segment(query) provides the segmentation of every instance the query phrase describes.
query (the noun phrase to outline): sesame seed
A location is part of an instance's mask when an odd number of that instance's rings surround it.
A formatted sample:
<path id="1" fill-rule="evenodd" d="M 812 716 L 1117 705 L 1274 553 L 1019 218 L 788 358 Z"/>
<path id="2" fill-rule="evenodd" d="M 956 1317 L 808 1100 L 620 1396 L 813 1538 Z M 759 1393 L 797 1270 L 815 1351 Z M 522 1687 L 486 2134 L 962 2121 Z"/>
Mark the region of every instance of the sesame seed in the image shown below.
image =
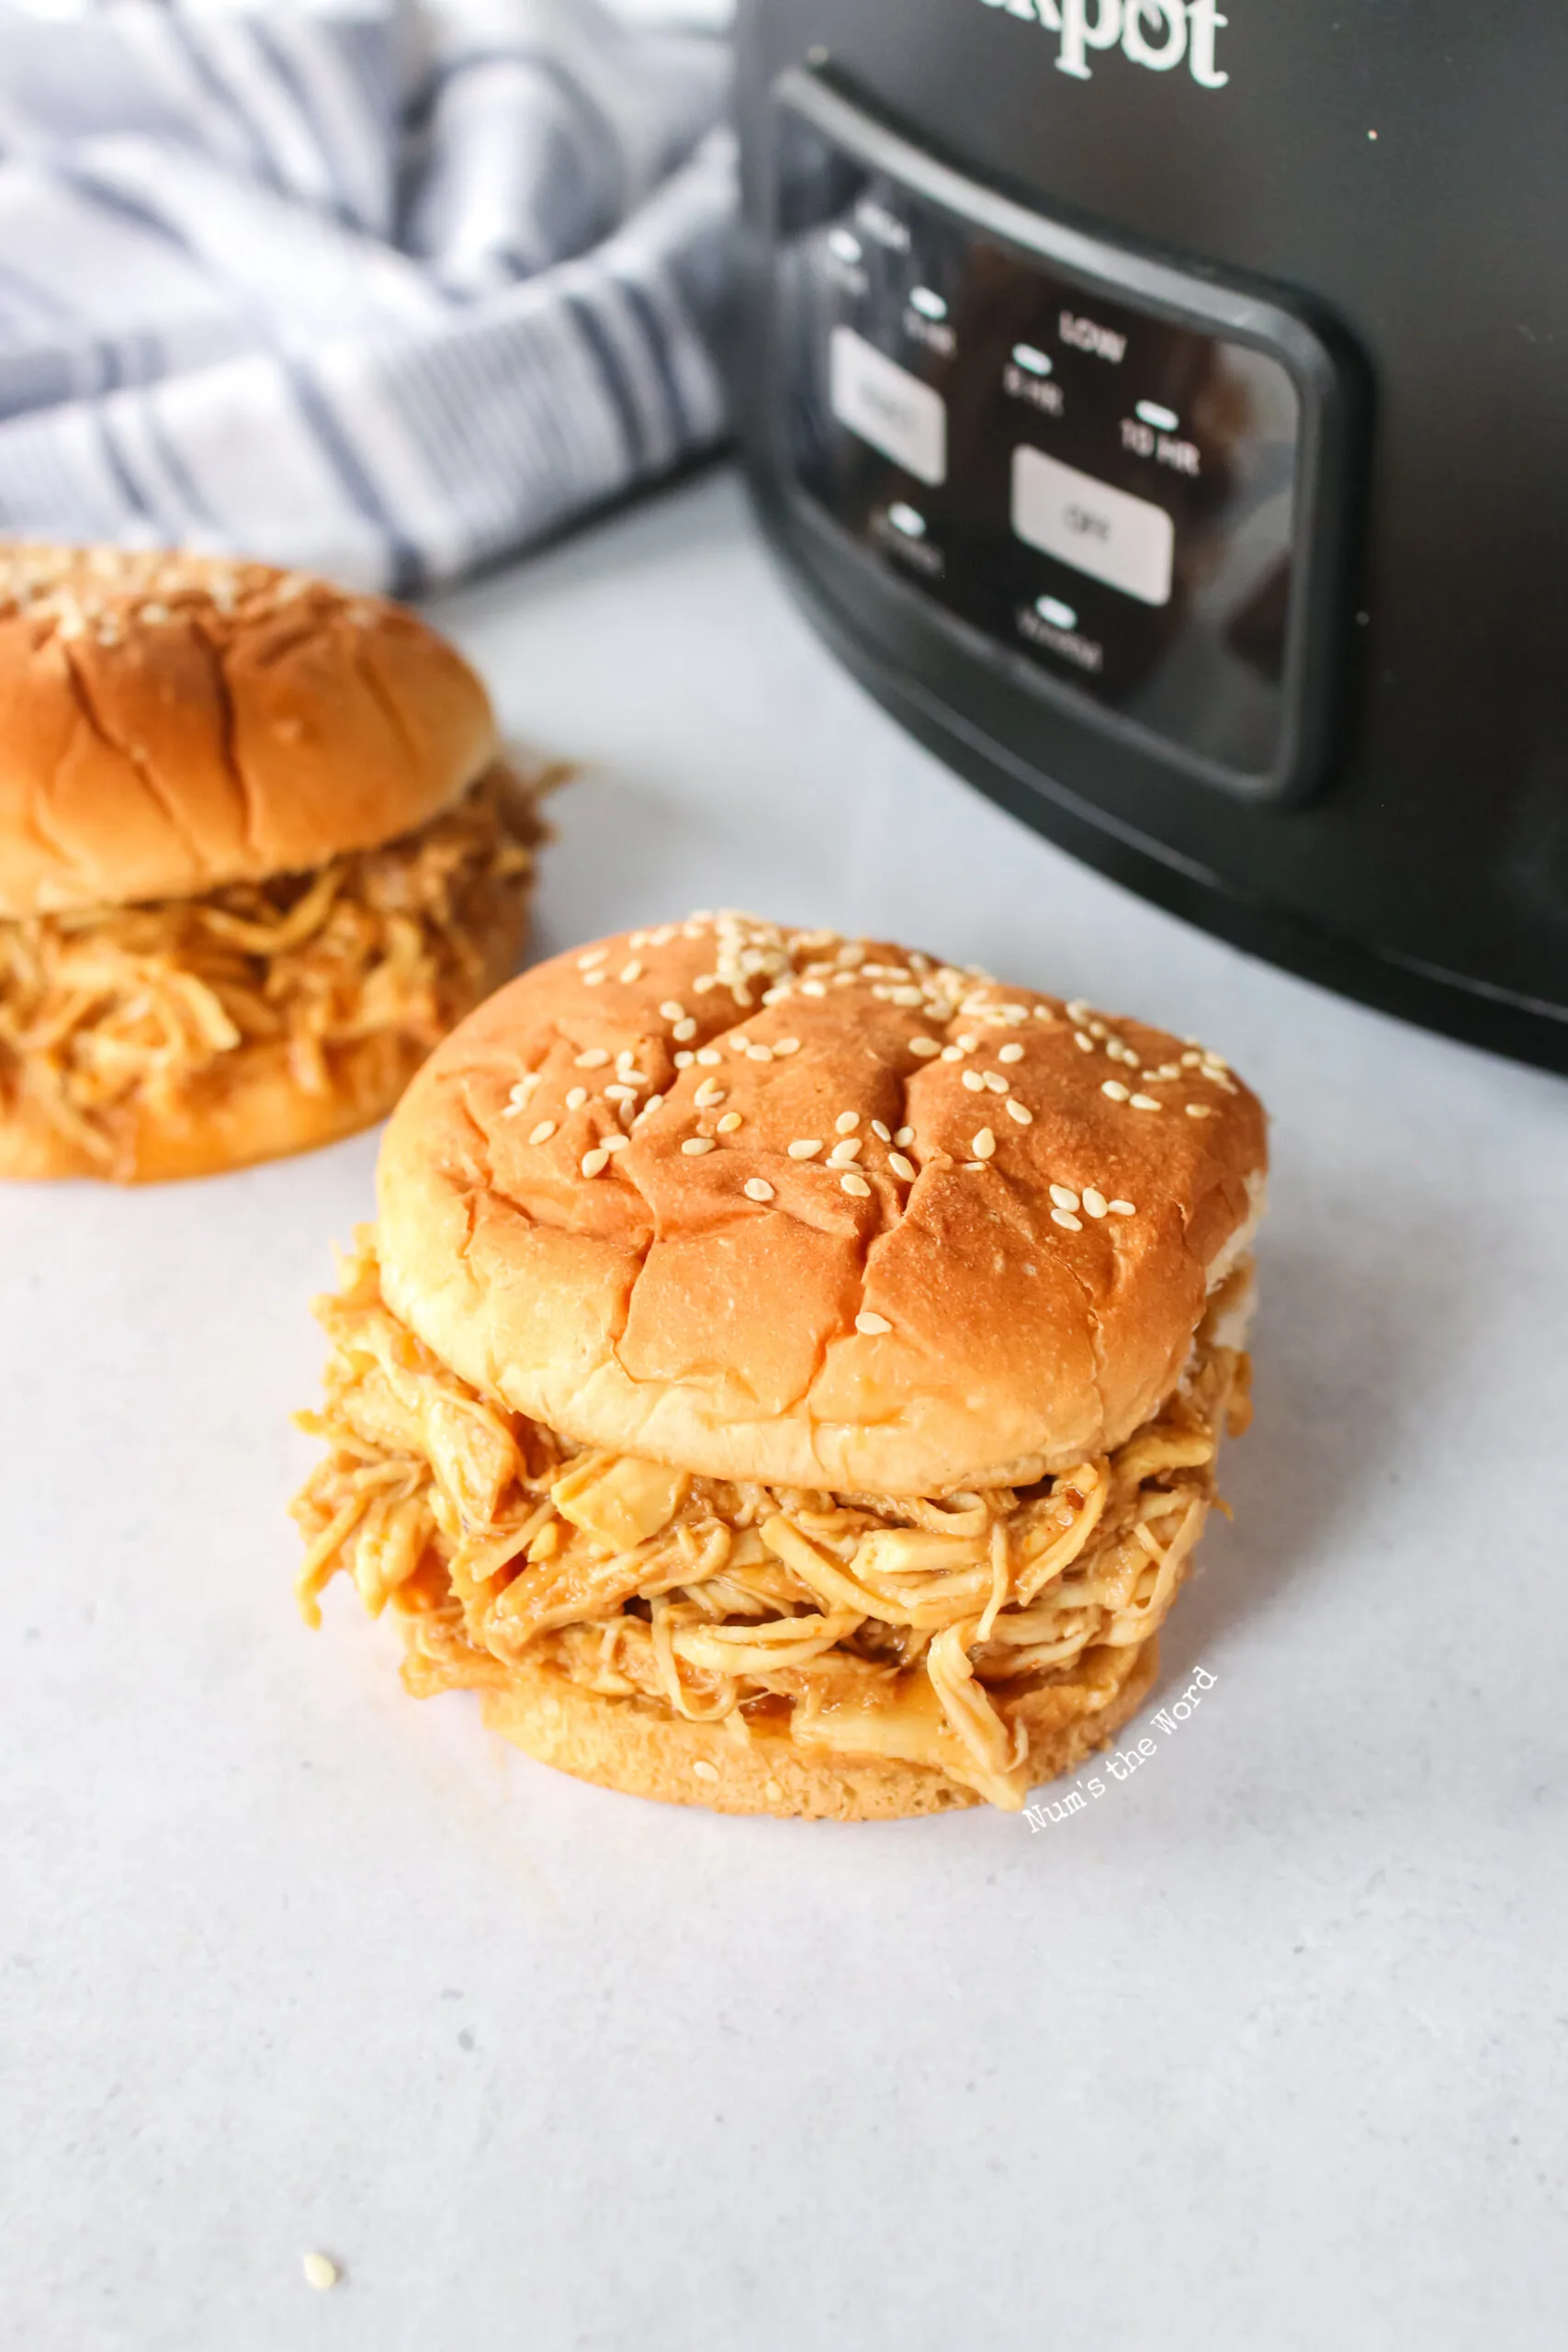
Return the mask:
<path id="1" fill-rule="evenodd" d="M 639 1114 L 639 1118 L 648 1118 L 662 1107 L 664 1097 L 657 1093 L 650 1096 L 644 1104 Z"/>
<path id="2" fill-rule="evenodd" d="M 914 1128 L 906 1125 L 896 1131 L 893 1140 L 899 1148 L 906 1148 L 914 1141 Z"/>
<path id="3" fill-rule="evenodd" d="M 622 967 L 618 977 L 623 984 L 631 984 L 642 977 L 643 967 L 640 961 L 633 957 Z"/>
<path id="4" fill-rule="evenodd" d="M 1021 1125 L 1032 1125 L 1033 1114 L 1016 1098 L 1009 1097 L 1005 1106 L 1009 1114 L 1014 1121 Z"/>
<path id="5" fill-rule="evenodd" d="M 926 1058 L 937 1056 L 942 1050 L 938 1041 L 922 1034 L 909 1039 L 909 1050 L 919 1057 Z"/>
<path id="6" fill-rule="evenodd" d="M 557 1131 L 557 1125 L 555 1121 L 547 1119 L 537 1124 L 531 1132 L 528 1140 L 531 1145 L 537 1146 L 544 1144 L 553 1137 Z"/>
<path id="7" fill-rule="evenodd" d="M 864 1336 L 879 1336 L 887 1334 L 892 1329 L 890 1322 L 881 1315 L 869 1311 L 863 1311 L 855 1317 L 855 1329 Z"/>
<path id="8" fill-rule="evenodd" d="M 1158 1112 L 1164 1107 L 1158 1101 L 1144 1093 L 1136 1093 L 1130 1096 L 1131 1107 L 1145 1112 Z"/>
<path id="9" fill-rule="evenodd" d="M 764 1044 L 751 1044 L 747 1048 L 747 1057 L 754 1061 L 763 1063 L 771 1063 L 773 1058 L 773 1047 Z"/>
<path id="10" fill-rule="evenodd" d="M 958 1046 L 964 1053 L 972 1053 L 978 1050 L 979 1041 L 973 1034 L 965 1033 L 960 1035 L 956 1041 Z"/>
<path id="11" fill-rule="evenodd" d="M 710 992 L 718 983 L 717 974 L 708 975 L 705 974 L 694 978 L 692 984 L 694 992 L 700 994 Z"/>
<path id="12" fill-rule="evenodd" d="M 712 1151 L 716 1147 L 712 1138 L 694 1136 L 684 1140 L 681 1147 L 682 1154 L 693 1157 L 701 1156 Z"/>
<path id="13" fill-rule="evenodd" d="M 591 1179 L 598 1176 L 608 1164 L 610 1154 L 606 1148 L 597 1148 L 584 1155 L 580 1163 L 582 1177 Z"/>
<path id="14" fill-rule="evenodd" d="M 715 1080 L 705 1079 L 694 1090 L 694 1102 L 698 1108 L 705 1109 L 715 1107 L 726 1099 L 726 1091 Z"/>
<path id="15" fill-rule="evenodd" d="M 305 2254 L 302 2259 L 303 2277 L 309 2286 L 320 2292 L 330 2291 L 337 2283 L 342 2274 L 338 2265 L 323 2253 L 316 2250 Z"/>
<path id="16" fill-rule="evenodd" d="M 1010 1082 L 998 1072 L 988 1071 L 982 1074 L 984 1086 L 989 1091 L 1006 1097 L 1010 1091 Z"/>
<path id="17" fill-rule="evenodd" d="M 791 1036 L 774 1041 L 773 1051 L 776 1057 L 790 1057 L 800 1050 L 800 1040 L 796 1037 Z"/>
<path id="18" fill-rule="evenodd" d="M 1009 1042 L 998 1048 L 998 1060 L 1005 1064 L 1015 1064 L 1023 1058 L 1024 1047 L 1017 1042 Z"/>
<path id="19" fill-rule="evenodd" d="M 579 956 L 577 960 L 580 971 L 587 971 L 607 960 L 608 950 L 601 946 L 587 951 Z"/>
<path id="20" fill-rule="evenodd" d="M 743 1123 L 742 1114 L 738 1112 L 731 1111 L 725 1114 L 716 1123 L 716 1132 L 722 1135 L 735 1132 L 739 1129 Z"/>
<path id="21" fill-rule="evenodd" d="M 588 1091 L 584 1088 L 578 1086 L 570 1090 L 566 1097 L 566 1107 L 572 1112 L 583 1107 L 588 1100 Z"/>
<path id="22" fill-rule="evenodd" d="M 685 1015 L 675 1022 L 671 1035 L 679 1042 L 685 1043 L 697 1034 L 697 1024 L 694 1019 Z"/>
<path id="23" fill-rule="evenodd" d="M 855 1137 L 847 1137 L 835 1144 L 829 1156 L 829 1165 L 838 1168 L 852 1165 L 858 1158 L 863 1148 L 862 1139 Z"/>
<path id="24" fill-rule="evenodd" d="M 694 1774 L 705 1782 L 716 1783 L 719 1778 L 718 1770 L 714 1765 L 705 1759 L 700 1758 L 694 1761 L 692 1768 Z"/>
<path id="25" fill-rule="evenodd" d="M 628 1135 L 622 1133 L 613 1133 L 604 1138 L 603 1148 L 606 1153 L 612 1155 L 626 1148 L 631 1139 Z"/>
<path id="26" fill-rule="evenodd" d="M 961 1061 L 964 1057 L 963 1049 L 955 1044 L 941 1048 L 941 1058 L 947 1063 Z"/>
<path id="27" fill-rule="evenodd" d="M 1080 1204 L 1079 1195 L 1073 1190 L 1058 1183 L 1054 1183 L 1049 1187 L 1050 1198 L 1057 1208 L 1069 1212 L 1076 1212 Z"/>
<path id="28" fill-rule="evenodd" d="M 992 1157 L 996 1148 L 996 1138 L 991 1129 L 985 1127 L 978 1131 L 971 1141 L 971 1149 L 976 1159 L 986 1160 Z"/>
<path id="29" fill-rule="evenodd" d="M 587 987 L 597 987 L 605 981 L 607 975 L 603 969 L 593 969 L 585 974 L 583 978 L 583 985 Z"/>
<path id="30" fill-rule="evenodd" d="M 1078 1049 L 1087 1053 L 1092 1053 L 1095 1049 L 1094 1039 L 1080 1029 L 1074 1032 L 1074 1041 Z"/>
<path id="31" fill-rule="evenodd" d="M 1051 1008 L 1038 1004 L 1033 1007 L 1033 1018 L 1048 1023 L 1055 1021 L 1055 1014 Z"/>
<path id="32" fill-rule="evenodd" d="M 1134 1204 L 1122 1199 L 1111 1199 L 1108 1204 L 1110 1213 L 1121 1216 L 1130 1216 L 1136 1214 Z"/>
<path id="33" fill-rule="evenodd" d="M 694 1057 L 697 1063 L 708 1067 L 719 1066 L 723 1057 L 718 1050 L 711 1046 L 697 1049 Z"/>
<path id="34" fill-rule="evenodd" d="M 842 1136 L 854 1133 L 860 1124 L 860 1114 L 852 1111 L 846 1111 L 839 1115 L 835 1123 L 836 1133 Z"/>
<path id="35" fill-rule="evenodd" d="M 912 1009 L 917 1007 L 922 1002 L 922 992 L 919 988 L 911 985 L 901 985 L 891 989 L 887 992 L 891 1001 L 899 1006 Z"/>
<path id="36" fill-rule="evenodd" d="M 1212 1106 L 1197 1103 L 1189 1103 L 1186 1107 L 1186 1113 L 1189 1117 L 1202 1119 L 1213 1116 L 1214 1113 Z"/>
<path id="37" fill-rule="evenodd" d="M 874 1136 L 886 1145 L 891 1143 L 892 1137 L 889 1130 L 882 1121 L 873 1121 L 872 1131 Z"/>
<path id="38" fill-rule="evenodd" d="M 823 983 L 818 980 L 808 979 L 800 983 L 800 993 L 805 996 L 814 998 L 820 998 L 826 995 L 826 989 Z"/>
<path id="39" fill-rule="evenodd" d="M 965 1069 L 962 1074 L 962 1083 L 965 1090 L 975 1092 L 985 1091 L 985 1078 L 978 1070 Z"/>
<path id="40" fill-rule="evenodd" d="M 1184 1068 L 1197 1068 L 1201 1066 L 1203 1058 L 1201 1052 L 1197 1049 L 1189 1049 L 1180 1056 L 1180 1066 Z"/>
<path id="41" fill-rule="evenodd" d="M 788 1156 L 794 1159 L 802 1160 L 810 1159 L 821 1151 L 823 1147 L 820 1139 L 796 1139 L 788 1146 Z"/>
<path id="42" fill-rule="evenodd" d="M 1100 1090 L 1103 1095 L 1115 1102 L 1123 1102 L 1129 1101 L 1129 1090 L 1121 1080 L 1111 1080 L 1103 1082 Z"/>
<path id="43" fill-rule="evenodd" d="M 774 1199 L 774 1188 L 763 1179 L 752 1178 L 746 1182 L 743 1188 L 747 1197 L 761 1204 Z"/>
<path id="44" fill-rule="evenodd" d="M 1090 1009 L 1087 1001 L 1081 999 L 1077 999 L 1066 1002 L 1066 1010 L 1070 1018 L 1077 1023 L 1084 1023 L 1089 1016 Z"/>
<path id="45" fill-rule="evenodd" d="M 1082 1195 L 1082 1206 L 1089 1216 L 1096 1219 L 1101 1219 L 1107 1215 L 1108 1204 L 1105 1197 L 1096 1187 L 1086 1188 Z"/>
<path id="46" fill-rule="evenodd" d="M 673 1057 L 674 1067 L 679 1069 L 689 1068 L 696 1057 L 689 1051 L 678 1051 Z"/>
<path id="47" fill-rule="evenodd" d="M 629 1083 L 612 1083 L 605 1086 L 604 1091 L 606 1100 L 615 1102 L 635 1102 L 637 1089 Z"/>
<path id="48" fill-rule="evenodd" d="M 1081 1219 L 1065 1209 L 1054 1208 L 1052 1212 L 1052 1221 L 1062 1228 L 1080 1233 L 1083 1229 Z"/>
<path id="49" fill-rule="evenodd" d="M 978 1159 L 973 1159 L 963 1163 L 965 1172 L 986 1172 L 987 1165 L 986 1161 Z"/>
<path id="50" fill-rule="evenodd" d="M 889 1155 L 888 1164 L 893 1172 L 904 1182 L 915 1182 L 917 1172 L 913 1164 L 901 1153 L 894 1152 Z"/>
<path id="51" fill-rule="evenodd" d="M 870 1197 L 871 1187 L 864 1178 L 851 1169 L 840 1177 L 840 1189 L 846 1193 L 855 1197 Z"/>
<path id="52" fill-rule="evenodd" d="M 677 1001 L 671 1000 L 660 1003 L 660 1010 L 661 1017 L 671 1022 L 679 1022 L 686 1017 L 683 1005 Z"/>

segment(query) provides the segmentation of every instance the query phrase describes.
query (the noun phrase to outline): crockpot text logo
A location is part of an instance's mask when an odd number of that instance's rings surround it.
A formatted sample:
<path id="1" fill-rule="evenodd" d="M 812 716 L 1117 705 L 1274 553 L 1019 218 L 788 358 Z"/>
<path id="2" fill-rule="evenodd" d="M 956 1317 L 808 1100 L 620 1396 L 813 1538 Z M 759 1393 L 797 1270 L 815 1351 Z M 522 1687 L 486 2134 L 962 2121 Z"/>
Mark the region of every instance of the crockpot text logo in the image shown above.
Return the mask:
<path id="1" fill-rule="evenodd" d="M 1089 52 L 1118 47 L 1134 62 L 1156 72 L 1169 72 L 1186 62 L 1193 80 L 1205 89 L 1224 87 L 1230 76 L 1216 65 L 1216 40 L 1229 20 L 1218 13 L 1218 0 L 982 0 L 982 4 L 1061 34 L 1058 69 L 1077 78 L 1091 78 Z"/>

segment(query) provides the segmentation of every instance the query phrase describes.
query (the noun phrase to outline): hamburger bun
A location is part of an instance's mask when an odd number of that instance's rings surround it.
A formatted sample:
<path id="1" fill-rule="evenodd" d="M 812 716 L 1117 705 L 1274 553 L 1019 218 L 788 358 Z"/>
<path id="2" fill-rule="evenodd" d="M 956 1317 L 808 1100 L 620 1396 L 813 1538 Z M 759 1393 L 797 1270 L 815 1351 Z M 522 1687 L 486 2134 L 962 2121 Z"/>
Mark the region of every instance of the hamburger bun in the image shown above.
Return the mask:
<path id="1" fill-rule="evenodd" d="M 1019 1486 L 1121 1445 L 1173 1391 L 1215 1285 L 1244 1252 L 1259 1201 L 1267 1149 L 1261 1106 L 1218 1058 L 1144 1023 L 1107 1017 L 892 946 L 719 916 L 620 936 L 547 963 L 501 990 L 435 1050 L 391 1119 L 378 1167 L 382 1284 L 392 1309 L 462 1381 L 579 1442 L 716 1477 L 848 1493 L 930 1496 L 978 1486 Z"/>
<path id="2" fill-rule="evenodd" d="M 496 755 L 496 728 L 485 687 L 459 654 L 412 614 L 390 603 L 258 563 L 178 554 L 17 545 L 0 558 L 0 917 L 197 895 L 320 865 L 337 854 L 383 843 L 421 825 L 457 798 Z"/>
<path id="3" fill-rule="evenodd" d="M 855 1821 L 905 1818 L 979 1805 L 983 1798 L 937 1769 L 915 1763 L 824 1752 L 818 1759 L 786 1736 L 755 1733 L 741 1746 L 718 1724 L 692 1722 L 634 1701 L 606 1699 L 550 1668 L 525 1661 L 513 1669 L 505 1688 L 487 1690 L 481 1702 L 485 1724 L 537 1761 L 620 1792 L 733 1814 Z M 1157 1641 L 1152 1638 L 1135 1648 L 1090 1650 L 1067 1678 L 1031 1692 L 1017 1711 L 1029 1728 L 1028 1772 L 1032 1786 L 1074 1770 L 1136 1713 L 1158 1672 Z"/>

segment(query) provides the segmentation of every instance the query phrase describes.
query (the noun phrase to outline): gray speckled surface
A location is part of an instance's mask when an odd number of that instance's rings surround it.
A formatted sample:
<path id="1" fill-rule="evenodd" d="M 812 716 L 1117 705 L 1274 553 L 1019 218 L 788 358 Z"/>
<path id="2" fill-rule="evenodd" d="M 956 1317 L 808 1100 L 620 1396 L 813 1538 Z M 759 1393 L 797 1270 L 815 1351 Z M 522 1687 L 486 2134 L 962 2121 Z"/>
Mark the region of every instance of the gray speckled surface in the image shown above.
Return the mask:
<path id="1" fill-rule="evenodd" d="M 0 2196 L 7 2242 L 0 2338 L 24 2352 L 491 2352 L 491 2348 L 927 2346 L 1551 2346 L 1562 2341 L 1565 2072 L 1563 1426 L 1568 1422 L 1568 1087 L 1403 1028 L 1251 964 L 1091 877 L 971 795 L 883 718 L 811 639 L 756 551 L 729 481 L 713 475 L 442 605 L 520 732 L 585 761 L 547 870 L 541 945 L 727 901 L 883 931 L 1204 1035 L 1257 1082 L 1277 1119 L 1254 1434 L 1227 1458 L 1235 1528 L 1219 1531 L 1171 1625 L 1161 1698 L 1213 1673 L 1200 1711 L 1084 1812 L 1042 1832 L 991 1814 L 860 1830 L 734 1821 L 648 1807 L 550 1776 L 484 1736 L 468 1701 L 405 1701 L 389 1635 L 339 1594 L 314 1639 L 293 1616 L 286 1498 L 310 1454 L 287 1414 L 313 1395 L 320 1351 L 304 1303 L 368 1200 L 374 1139 L 225 1181 L 122 1197 L 87 1189 L 0 1193 L 0 1419 L 11 1517 L 0 1555 Z M 304 2286 L 299 2257 L 321 2245 L 346 2268 L 330 2296 Z"/>

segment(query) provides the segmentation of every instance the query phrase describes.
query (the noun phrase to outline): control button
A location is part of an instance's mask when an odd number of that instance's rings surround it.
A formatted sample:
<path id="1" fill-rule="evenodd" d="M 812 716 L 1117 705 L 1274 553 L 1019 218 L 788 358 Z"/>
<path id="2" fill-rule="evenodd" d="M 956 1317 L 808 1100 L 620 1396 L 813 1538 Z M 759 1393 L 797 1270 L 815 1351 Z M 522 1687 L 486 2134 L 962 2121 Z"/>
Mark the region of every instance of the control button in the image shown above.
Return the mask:
<path id="1" fill-rule="evenodd" d="M 840 324 L 832 330 L 829 352 L 830 402 L 835 417 L 862 439 L 929 486 L 943 483 L 947 469 L 947 420 L 945 405 L 939 394 L 848 327 Z"/>
<path id="2" fill-rule="evenodd" d="M 1113 488 L 1033 448 L 1015 447 L 1012 465 L 1011 514 L 1014 532 L 1027 543 L 1150 605 L 1165 605 L 1171 596 L 1175 537 L 1172 520 L 1163 508 Z"/>
<path id="3" fill-rule="evenodd" d="M 1043 595 L 1036 600 L 1035 610 L 1043 620 L 1061 629 L 1076 629 L 1078 617 L 1075 609 L 1060 599 L 1048 595 Z"/>
<path id="4" fill-rule="evenodd" d="M 925 517 L 907 503 L 896 501 L 889 505 L 887 512 L 888 521 L 905 537 L 916 539 L 924 538 L 928 528 Z"/>
<path id="5" fill-rule="evenodd" d="M 835 225 L 829 230 L 827 236 L 828 247 L 837 259 L 850 265 L 859 264 L 863 257 L 863 249 L 860 242 L 851 231 L 841 225 Z"/>
<path id="6" fill-rule="evenodd" d="M 920 285 L 912 289 L 908 298 L 911 306 L 925 318 L 933 322 L 944 321 L 948 314 L 948 305 L 945 300 L 932 288 Z"/>
<path id="7" fill-rule="evenodd" d="M 1012 346 L 1011 358 L 1018 368 L 1035 377 L 1048 377 L 1054 373 L 1054 363 L 1048 356 L 1033 345 L 1021 342 Z"/>
<path id="8" fill-rule="evenodd" d="M 1142 400 L 1136 403 L 1134 413 L 1137 418 L 1148 424 L 1167 433 L 1176 433 L 1179 427 L 1179 417 L 1176 413 L 1164 405 L 1149 400 Z"/>

